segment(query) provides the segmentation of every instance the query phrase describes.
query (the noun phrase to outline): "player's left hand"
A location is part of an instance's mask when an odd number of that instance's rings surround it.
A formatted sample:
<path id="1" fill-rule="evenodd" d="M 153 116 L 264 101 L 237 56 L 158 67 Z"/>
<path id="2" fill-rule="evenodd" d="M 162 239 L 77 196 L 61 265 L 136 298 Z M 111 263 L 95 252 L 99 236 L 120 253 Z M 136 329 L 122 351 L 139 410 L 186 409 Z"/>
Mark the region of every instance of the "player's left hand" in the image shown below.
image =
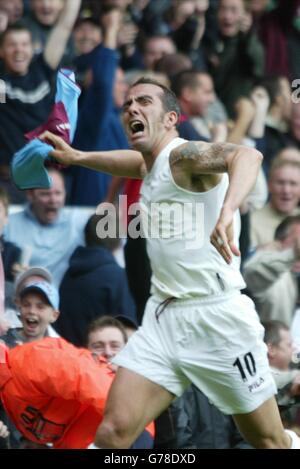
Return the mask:
<path id="1" fill-rule="evenodd" d="M 213 245 L 225 260 L 228 265 L 232 262 L 232 255 L 240 256 L 240 251 L 234 242 L 233 218 L 234 214 L 233 211 L 227 208 L 223 207 L 220 216 L 214 229 L 211 235 L 210 240 Z"/>

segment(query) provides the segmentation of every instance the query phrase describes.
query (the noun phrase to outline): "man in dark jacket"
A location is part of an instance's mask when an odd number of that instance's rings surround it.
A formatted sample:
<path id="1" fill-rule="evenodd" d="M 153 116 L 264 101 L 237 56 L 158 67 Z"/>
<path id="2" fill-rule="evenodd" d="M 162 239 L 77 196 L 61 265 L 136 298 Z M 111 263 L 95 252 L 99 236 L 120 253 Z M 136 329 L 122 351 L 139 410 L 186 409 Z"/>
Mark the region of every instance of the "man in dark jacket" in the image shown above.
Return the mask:
<path id="1" fill-rule="evenodd" d="M 70 259 L 69 267 L 63 279 L 60 289 L 60 307 L 61 315 L 56 324 L 56 329 L 62 336 L 76 345 L 82 346 L 85 342 L 87 325 L 97 317 L 108 314 L 112 316 L 123 315 L 136 320 L 134 303 L 130 295 L 125 272 L 117 263 L 112 253 L 119 245 L 119 238 L 103 238 L 97 236 L 97 226 L 101 219 L 100 215 L 93 215 L 89 220 L 85 228 L 85 235 L 86 247 L 77 247 Z"/>

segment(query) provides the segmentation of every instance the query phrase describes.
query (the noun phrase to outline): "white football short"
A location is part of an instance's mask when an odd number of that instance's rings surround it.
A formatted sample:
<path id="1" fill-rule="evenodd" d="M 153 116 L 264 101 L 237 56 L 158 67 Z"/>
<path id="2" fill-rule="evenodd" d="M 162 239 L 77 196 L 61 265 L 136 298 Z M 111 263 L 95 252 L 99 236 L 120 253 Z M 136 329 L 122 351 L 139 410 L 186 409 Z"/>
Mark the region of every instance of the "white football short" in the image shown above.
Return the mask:
<path id="1" fill-rule="evenodd" d="M 229 414 L 237 414 L 251 412 L 276 393 L 276 387 L 270 371 L 267 356 L 267 348 L 263 340 L 264 329 L 260 323 L 251 298 L 237 293 L 203 299 L 183 300 L 172 300 L 156 319 L 156 313 L 162 309 L 159 298 L 151 297 L 147 304 L 142 325 L 130 339 L 125 348 L 115 358 L 113 363 L 129 369 L 164 387 L 176 396 L 180 396 L 192 381 L 222 413 Z"/>

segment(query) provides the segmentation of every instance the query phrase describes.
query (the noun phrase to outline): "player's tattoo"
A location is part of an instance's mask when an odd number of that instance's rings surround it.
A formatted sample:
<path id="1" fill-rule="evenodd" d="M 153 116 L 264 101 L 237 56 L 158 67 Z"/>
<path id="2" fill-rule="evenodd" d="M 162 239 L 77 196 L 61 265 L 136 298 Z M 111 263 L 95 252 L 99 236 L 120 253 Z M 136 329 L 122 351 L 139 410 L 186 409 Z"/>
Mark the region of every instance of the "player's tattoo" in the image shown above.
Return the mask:
<path id="1" fill-rule="evenodd" d="M 196 162 L 192 165 L 197 171 L 197 168 L 203 172 L 224 172 L 227 170 L 226 161 L 226 156 L 237 149 L 237 146 L 233 144 L 223 143 L 218 143 L 210 144 L 202 142 L 189 142 L 176 148 L 171 152 L 170 159 L 170 165 L 172 166 L 179 162 Z"/>

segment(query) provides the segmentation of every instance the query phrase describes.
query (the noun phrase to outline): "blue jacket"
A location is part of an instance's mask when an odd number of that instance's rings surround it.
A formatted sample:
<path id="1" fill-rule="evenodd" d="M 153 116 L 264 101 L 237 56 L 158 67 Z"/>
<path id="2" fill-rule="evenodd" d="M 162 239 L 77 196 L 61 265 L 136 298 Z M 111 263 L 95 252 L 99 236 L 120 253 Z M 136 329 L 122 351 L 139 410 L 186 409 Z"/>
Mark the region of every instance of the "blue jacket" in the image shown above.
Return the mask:
<path id="1" fill-rule="evenodd" d="M 76 248 L 70 259 L 69 268 L 64 277 L 60 287 L 60 315 L 55 325 L 55 329 L 66 339 L 77 345 L 81 346 L 85 344 L 87 325 L 97 317 L 103 315 L 109 315 L 113 316 L 122 315 L 127 316 L 136 322 L 135 307 L 133 301 L 130 295 L 125 272 L 117 263 L 112 253 L 102 247 L 80 247 Z"/>
<path id="2" fill-rule="evenodd" d="M 93 151 L 123 149 L 128 149 L 128 142 L 121 123 L 119 110 L 114 106 L 113 91 L 116 70 L 117 70 L 119 59 L 118 53 L 114 50 L 99 46 L 88 56 L 86 61 L 85 66 L 91 65 L 93 76 L 93 81 L 83 97 L 80 107 L 77 129 L 74 142 L 74 146 L 79 149 L 85 151 Z M 71 203 L 77 205 L 90 205 L 94 206 L 101 202 L 105 197 L 111 180 L 111 176 L 84 168 L 72 168 L 73 179 L 71 195 Z"/>

